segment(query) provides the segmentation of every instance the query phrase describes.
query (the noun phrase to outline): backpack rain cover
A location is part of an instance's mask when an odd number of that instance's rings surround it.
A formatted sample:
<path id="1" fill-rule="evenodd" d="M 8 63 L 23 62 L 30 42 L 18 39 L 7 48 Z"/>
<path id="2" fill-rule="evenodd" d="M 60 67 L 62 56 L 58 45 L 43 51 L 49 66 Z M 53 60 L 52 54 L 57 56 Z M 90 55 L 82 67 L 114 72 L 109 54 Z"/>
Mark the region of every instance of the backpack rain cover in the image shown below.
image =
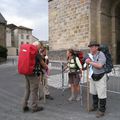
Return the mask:
<path id="1" fill-rule="evenodd" d="M 23 44 L 20 46 L 20 50 L 18 60 L 18 73 L 25 75 L 32 75 L 33 73 L 33 71 L 35 67 L 35 58 L 38 52 L 37 48 L 35 48 L 37 47 L 31 44 Z"/>

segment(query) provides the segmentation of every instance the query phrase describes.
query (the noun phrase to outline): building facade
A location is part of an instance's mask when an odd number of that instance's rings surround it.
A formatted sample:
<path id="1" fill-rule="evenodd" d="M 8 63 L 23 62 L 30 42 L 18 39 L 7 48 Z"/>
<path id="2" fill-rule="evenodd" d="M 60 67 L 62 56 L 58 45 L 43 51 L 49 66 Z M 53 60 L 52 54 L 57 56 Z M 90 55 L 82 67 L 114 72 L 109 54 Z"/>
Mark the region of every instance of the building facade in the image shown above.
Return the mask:
<path id="1" fill-rule="evenodd" d="M 13 24 L 8 24 L 6 27 L 6 46 L 8 50 L 8 54 L 9 56 L 13 56 L 17 54 L 17 47 L 16 49 L 17 43 L 15 37 L 14 31 L 15 31 L 16 28 L 17 30 L 17 26 Z"/>
<path id="2" fill-rule="evenodd" d="M 87 47 L 90 41 L 92 40 L 96 40 L 100 43 L 103 43 L 108 45 L 111 51 L 112 56 L 114 63 L 120 64 L 120 0 L 49 0 L 49 42 L 50 50 L 59 50 L 71 48 L 82 49 L 88 49 Z"/>
<path id="3" fill-rule="evenodd" d="M 13 24 L 9 24 L 8 26 L 7 24 L 6 33 L 6 44 L 8 51 L 8 55 L 18 55 L 20 45 L 23 44 L 30 44 L 35 41 L 38 40 L 37 38 L 32 35 L 32 30 L 33 29 L 22 26 L 17 26 Z"/>
<path id="4" fill-rule="evenodd" d="M 20 45 L 25 43 L 29 44 L 32 43 L 33 38 L 32 34 L 32 30 L 33 29 L 29 28 L 23 26 L 19 26 L 15 31 L 15 37 L 18 42 L 17 46 L 18 45 L 17 47 L 19 48 Z"/>
<path id="5" fill-rule="evenodd" d="M 6 47 L 6 26 L 7 22 L 4 17 L 3 17 L 1 13 L 0 14 L 0 45 Z"/>

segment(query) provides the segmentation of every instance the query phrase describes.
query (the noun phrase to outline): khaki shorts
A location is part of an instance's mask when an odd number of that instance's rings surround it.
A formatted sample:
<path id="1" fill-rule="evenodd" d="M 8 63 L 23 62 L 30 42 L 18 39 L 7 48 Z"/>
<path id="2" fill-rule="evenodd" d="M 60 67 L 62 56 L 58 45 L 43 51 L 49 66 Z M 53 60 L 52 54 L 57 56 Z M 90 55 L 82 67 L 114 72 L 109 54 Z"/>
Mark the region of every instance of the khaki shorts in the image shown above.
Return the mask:
<path id="1" fill-rule="evenodd" d="M 107 98 L 107 82 L 106 84 L 107 80 L 107 78 L 105 74 L 99 81 L 92 81 L 94 80 L 90 79 L 90 93 L 94 95 L 98 95 L 98 98 L 101 99 Z"/>
<path id="2" fill-rule="evenodd" d="M 69 78 L 69 84 L 79 84 L 80 82 L 80 77 L 79 72 L 72 72 L 68 74 Z"/>

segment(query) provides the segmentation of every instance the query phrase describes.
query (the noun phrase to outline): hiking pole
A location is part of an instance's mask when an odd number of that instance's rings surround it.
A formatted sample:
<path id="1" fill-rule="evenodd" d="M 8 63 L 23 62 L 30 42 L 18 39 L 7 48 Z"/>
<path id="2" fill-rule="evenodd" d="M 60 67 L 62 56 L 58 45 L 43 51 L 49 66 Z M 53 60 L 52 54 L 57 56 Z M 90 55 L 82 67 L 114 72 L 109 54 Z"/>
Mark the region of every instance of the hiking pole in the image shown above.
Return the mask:
<path id="1" fill-rule="evenodd" d="M 39 81 L 38 93 L 38 98 L 40 101 L 40 83 L 41 79 L 39 75 L 38 79 Z"/>
<path id="2" fill-rule="evenodd" d="M 80 92 L 81 100 L 80 103 L 81 101 L 81 106 L 83 106 L 83 93 L 82 88 L 83 90 L 81 83 L 79 84 L 80 86 Z"/>
<path id="3" fill-rule="evenodd" d="M 46 103 L 46 99 L 45 90 L 46 79 L 45 72 L 42 77 L 43 81 L 43 93 L 44 103 Z"/>
<path id="4" fill-rule="evenodd" d="M 62 69 L 62 88 L 64 92 L 64 67 L 63 63 L 61 63 Z"/>
<path id="5" fill-rule="evenodd" d="M 87 79 L 87 110 L 89 113 L 90 107 L 90 100 L 89 87 L 89 65 L 87 65 L 87 77 L 86 75 Z"/>

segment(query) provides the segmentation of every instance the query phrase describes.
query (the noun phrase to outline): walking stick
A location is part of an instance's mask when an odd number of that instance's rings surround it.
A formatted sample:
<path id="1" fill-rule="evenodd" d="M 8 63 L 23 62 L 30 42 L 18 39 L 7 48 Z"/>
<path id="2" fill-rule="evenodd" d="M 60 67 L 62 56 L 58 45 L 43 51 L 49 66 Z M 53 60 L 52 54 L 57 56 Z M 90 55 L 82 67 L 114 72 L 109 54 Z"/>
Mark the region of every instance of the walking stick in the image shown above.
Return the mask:
<path id="1" fill-rule="evenodd" d="M 40 101 L 40 86 L 41 82 L 40 84 L 41 80 L 41 74 L 38 78 L 39 82 L 38 94 L 38 98 Z"/>
<path id="2" fill-rule="evenodd" d="M 87 109 L 88 113 L 90 109 L 90 100 L 89 87 L 89 65 L 87 65 Z"/>
<path id="3" fill-rule="evenodd" d="M 46 99 L 45 90 L 46 79 L 45 76 L 46 78 L 45 72 L 43 76 L 42 75 L 43 83 L 43 93 L 44 103 L 46 103 Z"/>
<path id="4" fill-rule="evenodd" d="M 63 71 L 64 67 L 62 62 L 61 64 L 62 68 L 62 89 L 64 92 L 64 69 Z"/>

